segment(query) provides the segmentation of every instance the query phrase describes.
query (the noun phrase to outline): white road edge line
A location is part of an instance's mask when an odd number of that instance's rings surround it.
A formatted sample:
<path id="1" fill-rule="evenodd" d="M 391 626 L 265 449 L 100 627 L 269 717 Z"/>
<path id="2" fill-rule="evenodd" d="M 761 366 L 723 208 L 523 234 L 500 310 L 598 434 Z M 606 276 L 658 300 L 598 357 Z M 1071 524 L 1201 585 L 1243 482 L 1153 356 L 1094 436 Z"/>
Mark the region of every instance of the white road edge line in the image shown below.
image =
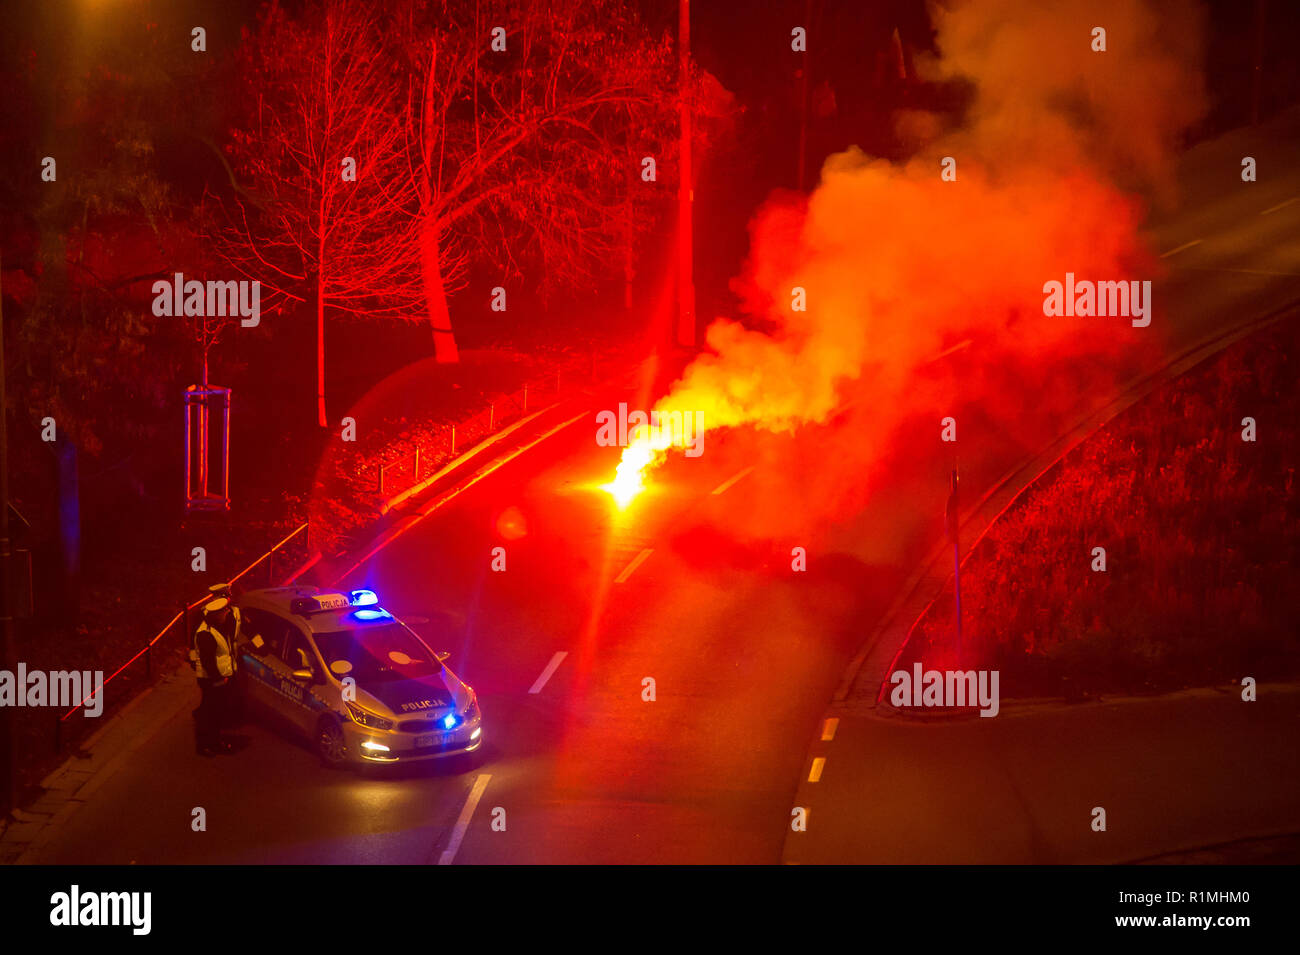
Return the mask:
<path id="1" fill-rule="evenodd" d="M 711 493 L 713 495 L 720 495 L 745 477 L 754 470 L 754 466 L 749 466 L 738 473 L 714 489 Z"/>
<path id="2" fill-rule="evenodd" d="M 343 572 L 334 577 L 334 584 L 343 580 L 399 537 L 436 511 L 492 473 L 555 434 L 589 415 L 589 411 L 583 411 L 550 429 L 530 442 L 501 458 L 486 465 L 474 473 L 461 485 L 443 497 L 435 497 L 433 501 L 415 512 L 413 518 L 397 526 L 395 530 L 376 541 L 375 546 Z"/>
<path id="3" fill-rule="evenodd" d="M 1295 202 L 1300 201 L 1300 197 L 1293 197 L 1263 211 L 1259 215 L 1267 215 L 1277 211 L 1290 205 Z"/>
<path id="4" fill-rule="evenodd" d="M 557 651 L 540 675 L 529 690 L 530 694 L 539 694 L 550 678 L 558 668 L 567 655 L 567 651 Z"/>
<path id="5" fill-rule="evenodd" d="M 834 717 L 825 719 L 823 731 L 821 737 L 821 741 L 833 741 L 838 725 L 839 719 Z"/>
<path id="6" fill-rule="evenodd" d="M 648 558 L 653 551 L 653 548 L 646 548 L 636 555 L 632 560 L 615 579 L 614 583 L 621 583 L 626 581 L 639 566 L 642 563 Z"/>
<path id="7" fill-rule="evenodd" d="M 1249 269 L 1188 267 L 1189 271 L 1223 272 L 1241 274 L 1284 276 L 1292 277 L 1300 275 L 1300 272 L 1285 272 L 1269 270 L 1255 270 Z"/>
<path id="8" fill-rule="evenodd" d="M 1168 258 L 1180 252 L 1200 244 L 1204 240 L 1196 239 L 1161 254 L 1160 259 Z"/>
<path id="9" fill-rule="evenodd" d="M 817 757 L 813 759 L 808 780 L 811 784 L 819 781 L 826 761 L 824 757 Z"/>
<path id="10" fill-rule="evenodd" d="M 491 777 L 491 774 L 481 774 L 477 777 L 453 830 L 447 849 L 442 852 L 438 864 L 443 866 L 451 864 L 463 840 L 470 821 Z"/>
<path id="11" fill-rule="evenodd" d="M 936 362 L 973 344 L 973 339 L 965 339 L 942 352 L 930 360 L 929 363 Z"/>

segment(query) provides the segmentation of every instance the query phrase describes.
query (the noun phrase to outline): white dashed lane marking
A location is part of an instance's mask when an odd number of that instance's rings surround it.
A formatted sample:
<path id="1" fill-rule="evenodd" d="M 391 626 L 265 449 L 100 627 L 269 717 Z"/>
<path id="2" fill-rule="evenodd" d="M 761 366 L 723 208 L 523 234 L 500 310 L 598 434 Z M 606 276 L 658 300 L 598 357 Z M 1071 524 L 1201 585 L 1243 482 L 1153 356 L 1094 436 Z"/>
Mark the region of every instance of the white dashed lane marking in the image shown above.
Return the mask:
<path id="1" fill-rule="evenodd" d="M 833 740 L 838 726 L 839 718 L 827 718 L 824 723 L 821 739 L 823 741 L 829 741 Z"/>
<path id="2" fill-rule="evenodd" d="M 745 477 L 754 470 L 754 465 L 744 469 L 714 489 L 711 493 L 713 495 L 720 495 Z"/>
<path id="3" fill-rule="evenodd" d="M 973 339 L 966 339 L 951 347 L 942 352 L 930 360 L 931 364 L 972 345 Z"/>
<path id="4" fill-rule="evenodd" d="M 1300 197 L 1293 197 L 1263 211 L 1259 215 L 1267 215 L 1280 210 L 1300 200 Z"/>
<path id="5" fill-rule="evenodd" d="M 451 864 L 463 840 L 471 819 L 491 777 L 490 774 L 479 774 L 469 794 L 455 826 L 447 848 L 440 856 L 438 865 L 447 865 Z"/>
<path id="6" fill-rule="evenodd" d="M 650 555 L 653 551 L 653 548 L 646 548 L 636 555 L 632 560 L 620 573 L 615 579 L 615 583 L 621 583 L 626 581 L 632 574 Z"/>
<path id="7" fill-rule="evenodd" d="M 813 759 L 810 772 L 808 779 L 809 783 L 815 783 L 819 781 L 826 761 L 824 757 L 817 757 Z"/>
<path id="8" fill-rule="evenodd" d="M 567 651 L 557 651 L 529 690 L 530 695 L 540 693 L 543 688 L 567 655 Z"/>
<path id="9" fill-rule="evenodd" d="M 1204 240 L 1196 239 L 1179 246 L 1160 255 L 1161 258 L 1168 258 L 1180 252 L 1200 244 Z"/>

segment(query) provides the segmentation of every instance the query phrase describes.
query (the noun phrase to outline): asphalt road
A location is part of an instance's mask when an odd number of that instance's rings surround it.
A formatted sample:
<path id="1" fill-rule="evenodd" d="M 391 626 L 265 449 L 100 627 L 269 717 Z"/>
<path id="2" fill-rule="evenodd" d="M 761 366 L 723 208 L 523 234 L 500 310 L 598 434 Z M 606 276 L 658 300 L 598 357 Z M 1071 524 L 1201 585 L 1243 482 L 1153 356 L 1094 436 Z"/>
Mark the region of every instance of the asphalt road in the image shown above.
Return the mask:
<path id="1" fill-rule="evenodd" d="M 452 653 L 450 666 L 479 690 L 486 744 L 476 758 L 365 777 L 325 770 L 306 748 L 254 725 L 248 750 L 210 761 L 194 756 L 188 710 L 173 718 L 70 819 L 39 861 L 74 863 L 268 862 L 395 863 L 775 863 L 782 860 L 790 816 L 807 773 L 806 755 L 847 664 L 904 579 L 941 535 L 947 452 L 936 444 L 898 458 L 857 516 L 802 530 L 792 516 L 777 535 L 753 532 L 800 508 L 787 464 L 816 469 L 817 434 L 790 438 L 708 434 L 704 456 L 673 459 L 629 509 L 620 513 L 596 486 L 609 478 L 618 451 L 594 444 L 594 421 L 583 420 L 514 460 L 394 541 L 344 582 L 377 589 L 384 604 Z M 1300 201 L 1300 172 L 1283 158 L 1299 139 L 1294 118 L 1264 146 L 1243 137 L 1198 149 L 1187 157 L 1185 199 L 1151 235 L 1171 272 L 1155 288 L 1175 345 L 1272 311 L 1300 294 Z M 962 468 L 969 493 L 978 493 L 1030 451 L 1028 431 L 988 426 L 981 440 L 963 449 Z M 888 754 L 863 750 L 854 756 L 856 778 L 889 779 Z M 1262 181 L 1240 184 L 1239 155 L 1258 157 Z M 791 548 L 808 548 L 808 571 L 791 570 Z M 190 831 L 191 809 L 207 812 L 207 832 Z M 494 546 L 506 547 L 506 571 L 489 569 Z M 1105 393 L 1080 394 L 1078 413 L 1105 400 Z M 645 678 L 655 680 L 655 701 L 643 700 Z M 850 835 L 854 825 L 846 809 L 839 824 Z M 502 527 L 527 530 L 514 540 L 503 536 Z M 980 408 L 958 410 L 980 421 Z"/>

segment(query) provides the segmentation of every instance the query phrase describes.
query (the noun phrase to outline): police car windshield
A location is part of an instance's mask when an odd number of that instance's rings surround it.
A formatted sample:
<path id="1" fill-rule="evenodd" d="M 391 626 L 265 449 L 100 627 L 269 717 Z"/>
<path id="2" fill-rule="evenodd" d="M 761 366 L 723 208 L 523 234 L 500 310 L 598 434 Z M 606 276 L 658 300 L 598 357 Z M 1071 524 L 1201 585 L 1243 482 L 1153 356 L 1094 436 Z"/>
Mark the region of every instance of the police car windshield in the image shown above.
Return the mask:
<path id="1" fill-rule="evenodd" d="M 390 623 L 379 626 L 331 632 L 316 632 L 314 638 L 328 668 L 338 679 L 350 675 L 361 684 L 423 678 L 441 673 L 442 665 L 425 646 L 400 624 Z"/>

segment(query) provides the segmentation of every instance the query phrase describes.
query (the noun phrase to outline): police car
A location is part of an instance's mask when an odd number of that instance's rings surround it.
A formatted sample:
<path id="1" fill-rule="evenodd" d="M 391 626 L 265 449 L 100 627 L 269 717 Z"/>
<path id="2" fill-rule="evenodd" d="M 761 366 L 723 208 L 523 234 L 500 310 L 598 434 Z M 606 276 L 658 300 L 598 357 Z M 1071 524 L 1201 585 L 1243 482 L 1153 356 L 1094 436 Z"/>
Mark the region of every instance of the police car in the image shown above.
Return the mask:
<path id="1" fill-rule="evenodd" d="M 449 653 L 435 653 L 416 633 L 381 607 L 374 591 L 333 592 L 311 587 L 282 587 L 245 592 L 234 600 L 242 617 L 238 678 L 246 700 L 271 710 L 308 736 L 325 764 L 335 766 L 420 761 L 472 752 L 483 743 L 476 693 L 443 664 Z"/>

